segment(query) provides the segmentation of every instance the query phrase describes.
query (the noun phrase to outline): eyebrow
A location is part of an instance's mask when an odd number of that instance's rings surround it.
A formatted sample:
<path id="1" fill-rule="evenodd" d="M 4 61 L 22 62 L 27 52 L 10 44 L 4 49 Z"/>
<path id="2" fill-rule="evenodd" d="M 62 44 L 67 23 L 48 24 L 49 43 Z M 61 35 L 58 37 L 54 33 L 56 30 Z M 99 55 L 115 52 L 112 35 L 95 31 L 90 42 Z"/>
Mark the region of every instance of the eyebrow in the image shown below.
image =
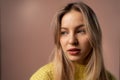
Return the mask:
<path id="1" fill-rule="evenodd" d="M 76 29 L 86 26 L 83 24 L 79 24 L 81 25 L 76 26 Z M 61 29 L 68 29 L 65 27 L 61 27 Z"/>
<path id="2" fill-rule="evenodd" d="M 76 26 L 76 29 L 86 26 L 83 24 Z"/>

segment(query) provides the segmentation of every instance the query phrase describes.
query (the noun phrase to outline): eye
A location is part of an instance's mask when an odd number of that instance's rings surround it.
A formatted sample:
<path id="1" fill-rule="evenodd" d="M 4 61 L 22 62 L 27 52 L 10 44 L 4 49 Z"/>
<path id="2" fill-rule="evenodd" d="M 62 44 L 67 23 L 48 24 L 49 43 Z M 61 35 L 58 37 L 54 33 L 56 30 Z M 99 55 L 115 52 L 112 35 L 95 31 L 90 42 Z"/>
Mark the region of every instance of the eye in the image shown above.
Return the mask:
<path id="1" fill-rule="evenodd" d="M 59 34 L 63 35 L 67 35 L 69 33 L 66 31 L 61 31 L 61 33 Z"/>
<path id="2" fill-rule="evenodd" d="M 83 29 L 81 29 L 76 32 L 78 33 L 83 33 L 87 32 Z"/>

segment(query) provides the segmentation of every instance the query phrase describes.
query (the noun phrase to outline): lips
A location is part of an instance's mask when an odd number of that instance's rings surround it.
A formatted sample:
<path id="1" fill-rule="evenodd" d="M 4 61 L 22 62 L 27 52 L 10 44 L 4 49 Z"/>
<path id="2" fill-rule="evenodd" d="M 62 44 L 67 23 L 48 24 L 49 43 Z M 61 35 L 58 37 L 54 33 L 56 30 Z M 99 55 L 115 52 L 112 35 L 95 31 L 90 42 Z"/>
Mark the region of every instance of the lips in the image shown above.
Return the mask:
<path id="1" fill-rule="evenodd" d="M 80 53 L 80 49 L 76 48 L 71 48 L 67 50 L 69 54 L 74 55 L 76 55 Z"/>

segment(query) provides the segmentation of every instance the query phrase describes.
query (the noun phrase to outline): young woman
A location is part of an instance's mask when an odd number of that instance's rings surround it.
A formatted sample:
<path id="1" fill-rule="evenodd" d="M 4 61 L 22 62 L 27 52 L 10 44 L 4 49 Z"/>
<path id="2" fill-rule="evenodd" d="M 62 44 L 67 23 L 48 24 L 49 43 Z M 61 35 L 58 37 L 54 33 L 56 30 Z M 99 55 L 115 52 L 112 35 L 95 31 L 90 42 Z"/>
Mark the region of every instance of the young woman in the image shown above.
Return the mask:
<path id="1" fill-rule="evenodd" d="M 105 69 L 103 61 L 102 50 L 102 35 L 99 23 L 95 14 L 91 8 L 82 2 L 77 2 L 75 3 L 71 3 L 67 5 L 61 10 L 58 12 L 56 16 L 53 25 L 54 23 L 54 39 L 55 45 L 54 54 L 54 58 L 52 62 L 39 69 L 30 79 L 31 80 L 115 80 L 113 76 Z"/>

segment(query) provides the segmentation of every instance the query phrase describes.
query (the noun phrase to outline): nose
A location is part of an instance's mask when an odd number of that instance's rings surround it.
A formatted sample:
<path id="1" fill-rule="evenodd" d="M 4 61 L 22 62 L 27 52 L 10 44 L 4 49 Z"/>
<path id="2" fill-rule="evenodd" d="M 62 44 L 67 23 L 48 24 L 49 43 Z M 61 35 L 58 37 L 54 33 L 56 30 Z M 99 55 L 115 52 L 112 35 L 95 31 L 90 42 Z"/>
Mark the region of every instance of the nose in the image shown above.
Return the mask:
<path id="1" fill-rule="evenodd" d="M 78 45 L 78 40 L 76 35 L 72 34 L 71 34 L 69 38 L 69 44 L 74 45 Z"/>

